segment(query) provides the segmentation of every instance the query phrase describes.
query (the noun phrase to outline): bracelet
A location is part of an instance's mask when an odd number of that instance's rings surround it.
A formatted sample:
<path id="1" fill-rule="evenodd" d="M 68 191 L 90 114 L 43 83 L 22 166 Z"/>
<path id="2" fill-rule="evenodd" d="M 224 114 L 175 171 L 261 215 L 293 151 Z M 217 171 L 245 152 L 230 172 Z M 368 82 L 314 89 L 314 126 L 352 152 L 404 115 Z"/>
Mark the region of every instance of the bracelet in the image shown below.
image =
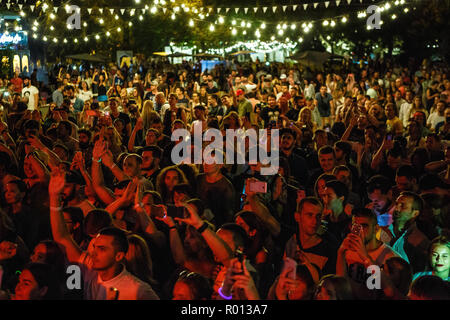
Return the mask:
<path id="1" fill-rule="evenodd" d="M 232 299 L 232 295 L 228 296 L 227 296 L 224 294 L 222 292 L 223 287 L 221 287 L 218 289 L 218 293 L 223 299 L 227 300 L 231 300 Z"/>
<path id="2" fill-rule="evenodd" d="M 113 168 L 117 166 L 116 163 L 113 163 L 113 164 L 110 169 L 112 170 Z"/>
<path id="3" fill-rule="evenodd" d="M 169 227 L 169 230 L 177 229 L 176 228 L 175 224 L 174 226 Z"/>
<path id="4" fill-rule="evenodd" d="M 208 227 L 208 225 L 205 221 L 202 226 L 197 229 L 197 230 L 201 235 Z"/>
<path id="5" fill-rule="evenodd" d="M 62 206 L 60 207 L 50 207 L 50 211 L 60 211 L 64 208 Z"/>
<path id="6" fill-rule="evenodd" d="M 92 160 L 97 162 L 100 163 L 102 161 L 100 157 L 97 161 L 93 156 Z"/>

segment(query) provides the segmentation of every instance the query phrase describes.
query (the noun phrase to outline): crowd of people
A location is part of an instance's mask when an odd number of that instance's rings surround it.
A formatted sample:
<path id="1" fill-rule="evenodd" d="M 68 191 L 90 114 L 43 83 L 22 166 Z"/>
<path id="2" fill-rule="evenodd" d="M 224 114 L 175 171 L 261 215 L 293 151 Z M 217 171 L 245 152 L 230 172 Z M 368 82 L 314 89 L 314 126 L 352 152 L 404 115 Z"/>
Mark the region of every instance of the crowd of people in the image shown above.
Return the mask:
<path id="1" fill-rule="evenodd" d="M 444 65 L 436 66 L 427 61 L 405 65 L 386 58 L 324 71 L 313 71 L 298 65 L 233 62 L 229 67 L 219 65 L 203 72 L 198 64 L 146 64 L 132 67 L 111 65 L 78 69 L 60 65 L 52 71 L 49 85 L 38 84 L 35 72 L 29 76 L 17 73 L 1 80 L 0 165 L 0 297 L 5 300 L 47 300 L 51 299 L 126 300 L 354 300 L 449 299 L 450 242 L 449 238 L 450 130 L 450 92 L 449 69 Z M 230 129 L 279 129 L 279 166 L 275 175 L 262 175 L 263 161 L 248 162 L 249 144 L 245 148 L 246 163 L 173 163 L 172 150 L 181 141 L 171 138 L 174 129 L 206 131 L 213 128 L 225 132 Z M 81 287 L 72 276 L 73 265 L 81 270 Z"/>

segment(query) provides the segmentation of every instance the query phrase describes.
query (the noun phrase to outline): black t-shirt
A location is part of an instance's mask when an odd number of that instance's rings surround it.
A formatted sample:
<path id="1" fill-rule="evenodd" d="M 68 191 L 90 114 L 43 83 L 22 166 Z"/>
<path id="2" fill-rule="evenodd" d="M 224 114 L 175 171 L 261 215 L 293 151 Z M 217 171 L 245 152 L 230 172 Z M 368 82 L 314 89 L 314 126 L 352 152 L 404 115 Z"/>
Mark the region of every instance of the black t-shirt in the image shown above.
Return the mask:
<path id="1" fill-rule="evenodd" d="M 264 125 L 266 128 L 271 119 L 273 117 L 278 119 L 278 116 L 280 111 L 278 106 L 273 107 L 275 108 L 267 107 L 263 108 L 260 113 L 260 115 L 261 119 L 264 121 Z"/>
<path id="2" fill-rule="evenodd" d="M 206 180 L 206 174 L 200 174 L 197 178 L 197 193 L 205 205 L 205 207 L 211 210 L 215 217 L 214 219 L 217 227 L 221 226 L 224 222 L 232 222 L 235 211 L 235 190 L 233 184 L 225 177 L 214 183 L 208 183 Z"/>
<path id="3" fill-rule="evenodd" d="M 300 110 L 292 108 L 292 109 L 289 110 L 286 114 L 287 118 L 293 121 L 297 121 L 298 119 L 298 117 Z"/>
<path id="4" fill-rule="evenodd" d="M 131 119 L 130 119 L 129 115 L 125 114 L 127 113 L 120 112 L 118 117 L 116 118 L 113 114 L 110 114 L 111 118 L 112 118 L 113 122 L 118 118 L 119 119 L 120 119 L 124 122 L 124 126 L 125 126 L 129 123 L 131 123 Z"/>

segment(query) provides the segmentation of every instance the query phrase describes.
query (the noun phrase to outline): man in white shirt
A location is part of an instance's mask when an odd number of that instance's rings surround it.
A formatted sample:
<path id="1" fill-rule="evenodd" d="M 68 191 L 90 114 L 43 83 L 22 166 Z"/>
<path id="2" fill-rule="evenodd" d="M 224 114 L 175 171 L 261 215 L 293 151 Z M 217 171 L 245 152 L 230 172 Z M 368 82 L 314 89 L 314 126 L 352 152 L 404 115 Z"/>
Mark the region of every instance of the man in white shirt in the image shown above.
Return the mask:
<path id="1" fill-rule="evenodd" d="M 66 253 L 68 261 L 79 266 L 83 275 L 84 287 L 84 298 L 88 300 L 159 300 L 159 298 L 155 293 L 149 284 L 145 283 L 129 273 L 123 264 L 128 248 L 128 240 L 125 231 L 114 227 L 107 227 L 101 230 L 96 237 L 92 239 L 87 252 L 82 252 L 70 234 L 65 223 L 62 208 L 61 195 L 66 184 L 65 174 L 61 171 L 53 172 L 49 184 L 50 219 L 53 238 L 57 243 L 63 247 Z"/>
<path id="2" fill-rule="evenodd" d="M 347 277 L 350 281 L 354 297 L 357 299 L 370 300 L 377 298 L 377 291 L 369 289 L 366 282 L 369 276 L 367 269 L 370 266 L 376 266 L 381 267 L 389 258 L 400 255 L 388 245 L 377 239 L 376 236 L 380 228 L 377 222 L 377 216 L 370 209 L 362 208 L 363 209 L 354 210 L 352 214 L 352 230 L 343 241 L 338 251 L 336 270 L 336 275 Z"/>
<path id="3" fill-rule="evenodd" d="M 399 118 L 402 122 L 405 129 L 408 125 L 411 112 L 413 105 L 412 93 L 411 91 L 407 91 L 405 97 L 406 100 L 400 99 L 404 101 L 400 106 L 399 113 Z"/>
<path id="4" fill-rule="evenodd" d="M 24 86 L 22 90 L 22 96 L 26 101 L 28 106 L 28 110 L 37 110 L 38 108 L 39 95 L 39 91 L 36 87 L 31 85 L 31 82 L 29 77 L 25 77 L 23 81 Z"/>

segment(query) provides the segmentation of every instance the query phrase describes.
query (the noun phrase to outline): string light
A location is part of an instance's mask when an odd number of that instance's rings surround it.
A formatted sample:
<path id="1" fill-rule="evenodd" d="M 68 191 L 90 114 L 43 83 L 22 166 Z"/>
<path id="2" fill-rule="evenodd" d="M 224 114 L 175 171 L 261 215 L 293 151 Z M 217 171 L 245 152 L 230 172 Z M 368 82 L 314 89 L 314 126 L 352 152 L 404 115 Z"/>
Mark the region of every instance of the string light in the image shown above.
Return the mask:
<path id="1" fill-rule="evenodd" d="M 218 20 L 220 24 L 223 24 L 224 23 L 224 19 L 221 15 Z"/>
<path id="2" fill-rule="evenodd" d="M 191 27 L 195 26 L 194 25 L 194 21 L 191 19 L 190 18 L 189 25 Z"/>
<path id="3" fill-rule="evenodd" d="M 261 25 L 261 29 L 265 29 L 266 28 L 266 24 L 263 22 Z"/>
<path id="4" fill-rule="evenodd" d="M 212 23 L 209 28 L 209 29 L 212 33 L 215 29 L 214 25 Z"/>
<path id="5" fill-rule="evenodd" d="M 150 11 L 153 15 L 154 14 L 157 12 L 157 8 L 154 6 L 153 6 Z"/>

